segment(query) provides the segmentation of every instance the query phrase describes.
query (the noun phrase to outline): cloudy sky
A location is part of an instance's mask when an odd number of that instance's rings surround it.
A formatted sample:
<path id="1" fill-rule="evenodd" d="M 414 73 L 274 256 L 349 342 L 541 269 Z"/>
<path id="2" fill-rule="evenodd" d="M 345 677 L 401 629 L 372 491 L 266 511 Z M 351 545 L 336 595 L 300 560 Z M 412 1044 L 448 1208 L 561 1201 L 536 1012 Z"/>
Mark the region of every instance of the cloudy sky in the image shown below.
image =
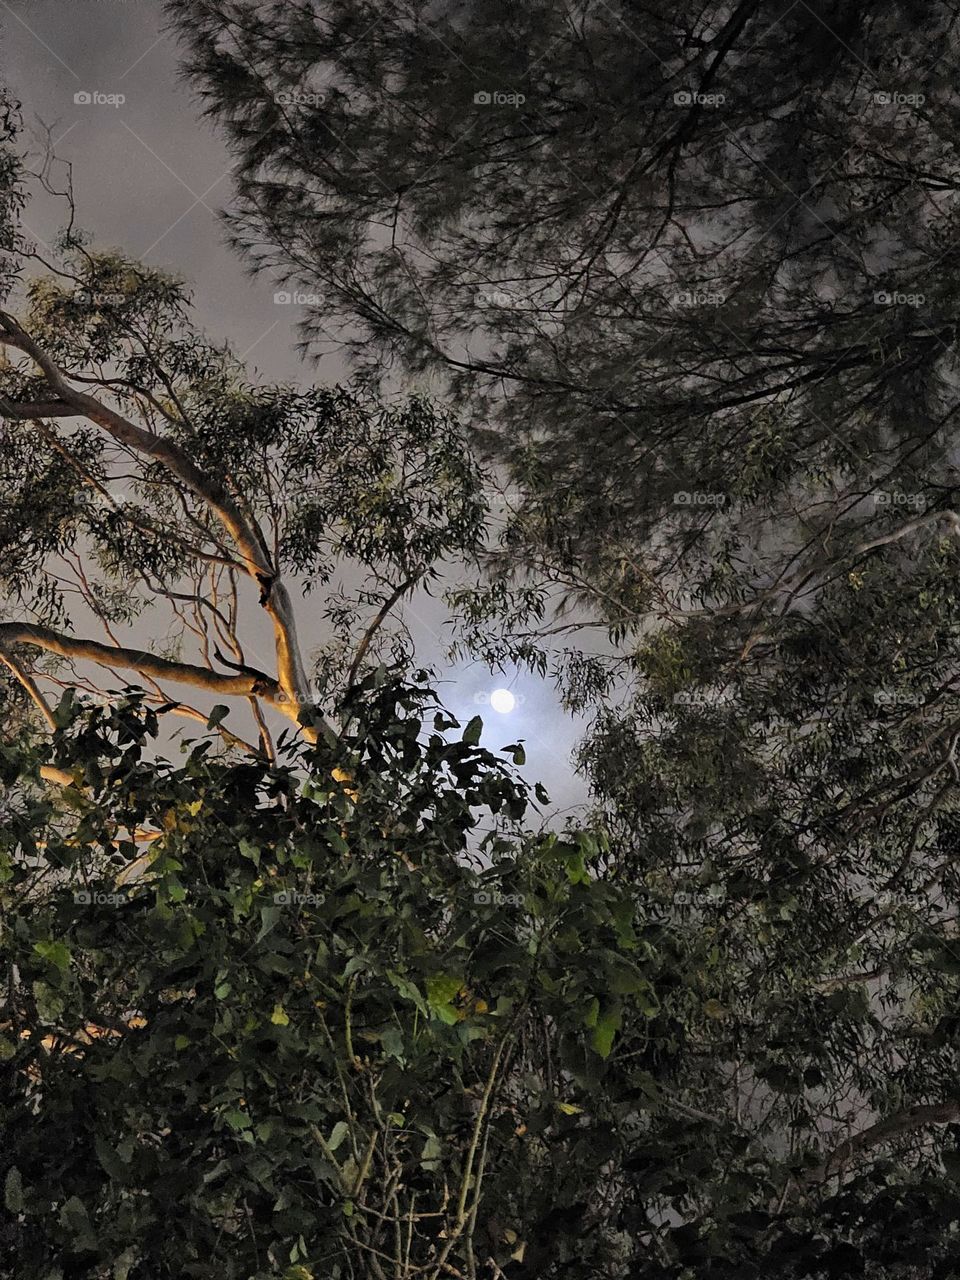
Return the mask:
<path id="1" fill-rule="evenodd" d="M 78 221 L 102 247 L 114 246 L 145 263 L 175 272 L 191 284 L 198 323 L 217 339 L 227 339 L 254 375 L 265 381 L 334 382 L 345 374 L 334 356 L 308 368 L 299 361 L 294 348 L 295 307 L 275 303 L 271 281 L 251 281 L 224 242 L 216 214 L 231 198 L 231 160 L 212 126 L 199 120 L 194 99 L 178 77 L 177 47 L 163 24 L 160 0 L 0 0 L 0 29 L 4 79 L 22 105 L 28 135 L 38 149 L 48 129 L 59 158 L 72 164 Z M 570 753 L 581 727 L 561 711 L 551 687 L 526 674 L 509 673 L 494 679 L 478 665 L 449 670 L 441 694 L 458 717 L 481 711 L 488 726 L 483 742 L 494 748 L 521 737 L 527 744 L 527 777 L 544 780 L 558 810 L 580 803 L 585 793 L 570 768 Z M 444 612 L 417 598 L 405 614 L 427 663 L 439 660 Z M 64 216 L 60 203 L 38 195 L 26 212 L 27 231 L 40 245 L 49 244 Z M 517 696 L 517 707 L 505 716 L 484 705 L 491 690 L 506 684 Z M 305 640 L 311 641 L 308 610 L 301 610 Z"/>

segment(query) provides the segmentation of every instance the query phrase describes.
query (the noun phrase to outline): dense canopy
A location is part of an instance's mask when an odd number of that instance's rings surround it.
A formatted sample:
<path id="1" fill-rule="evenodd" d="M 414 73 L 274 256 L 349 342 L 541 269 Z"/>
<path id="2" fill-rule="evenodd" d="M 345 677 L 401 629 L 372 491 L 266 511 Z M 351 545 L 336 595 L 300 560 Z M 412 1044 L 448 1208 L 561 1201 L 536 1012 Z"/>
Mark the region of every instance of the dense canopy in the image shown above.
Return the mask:
<path id="1" fill-rule="evenodd" d="M 0 529 L 2 1109 L 0 1274 L 35 1280 L 268 1280 L 761 1280 L 947 1280 L 960 1270 L 960 761 L 957 451 L 956 14 L 947 3 L 677 5 L 167 0 L 189 81 L 238 159 L 225 227 L 248 268 L 324 300 L 304 314 L 303 355 L 339 350 L 363 377 L 339 386 L 266 386 L 194 322 L 187 284 L 85 237 L 67 188 L 65 230 L 51 264 L 17 221 L 31 183 L 11 103 L 0 156 Z M 591 786 L 590 811 L 557 831 L 541 818 L 547 800 L 438 705 L 403 622 L 402 603 L 416 590 L 445 591 L 462 653 L 552 676 L 566 705 L 589 718 L 576 763 Z M 172 764 L 174 717 L 200 733 Z"/>

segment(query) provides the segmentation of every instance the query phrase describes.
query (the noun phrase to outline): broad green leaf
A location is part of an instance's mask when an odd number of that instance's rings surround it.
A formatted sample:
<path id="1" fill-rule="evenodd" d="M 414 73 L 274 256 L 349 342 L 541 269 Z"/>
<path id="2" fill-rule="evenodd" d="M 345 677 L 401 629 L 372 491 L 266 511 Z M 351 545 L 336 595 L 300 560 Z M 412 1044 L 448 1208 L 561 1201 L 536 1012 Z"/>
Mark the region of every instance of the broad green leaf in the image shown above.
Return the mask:
<path id="1" fill-rule="evenodd" d="M 22 1179 L 19 1169 L 11 1166 L 6 1176 L 4 1187 L 4 1202 L 8 1211 L 12 1213 L 19 1213 L 23 1211 L 24 1205 Z"/>
<path id="2" fill-rule="evenodd" d="M 62 696 L 57 706 L 53 711 L 53 719 L 58 729 L 66 729 L 70 724 L 76 709 L 76 699 L 74 689 L 68 688 Z"/>
<path id="3" fill-rule="evenodd" d="M 456 1011 L 452 1008 L 452 1003 L 464 985 L 462 976 L 442 975 L 437 975 L 426 978 L 427 999 L 430 1009 L 447 1022 L 451 1024 L 457 1020 Z"/>
<path id="4" fill-rule="evenodd" d="M 99 1133 L 95 1137 L 95 1148 L 100 1164 L 113 1181 L 124 1182 L 128 1180 L 130 1172 L 129 1166 L 123 1160 L 117 1150 Z"/>
<path id="5" fill-rule="evenodd" d="M 565 866 L 567 877 L 571 884 L 588 883 L 590 878 L 586 868 L 582 850 L 578 850 L 569 854 L 565 860 Z"/>
<path id="6" fill-rule="evenodd" d="M 379 1037 L 384 1054 L 399 1059 L 404 1058 L 404 1040 L 402 1030 L 394 1024 L 389 1024 L 380 1030 Z"/>
<path id="7" fill-rule="evenodd" d="M 40 1017 L 47 1023 L 58 1023 L 63 1016 L 66 1006 L 65 998 L 49 984 L 36 980 L 31 987 Z"/>
<path id="8" fill-rule="evenodd" d="M 430 1133 L 423 1147 L 421 1154 L 421 1166 L 425 1169 L 434 1169 L 438 1167 L 442 1150 L 441 1144 L 436 1134 Z"/>
<path id="9" fill-rule="evenodd" d="M 424 1015 L 429 1014 L 429 1009 L 416 985 L 401 975 L 393 971 L 387 971 L 385 975 L 387 979 L 403 998 L 413 1002 Z"/>
<path id="10" fill-rule="evenodd" d="M 259 944 L 273 930 L 284 909 L 283 905 L 276 903 L 271 903 L 260 908 L 261 925 L 255 941 Z"/>
<path id="11" fill-rule="evenodd" d="M 70 968 L 71 956 L 69 949 L 61 941 L 41 941 L 34 944 L 34 950 L 44 959 L 55 966 L 60 972 L 65 972 Z"/>
<path id="12" fill-rule="evenodd" d="M 259 867 L 261 858 L 261 851 L 259 847 L 245 837 L 239 840 L 238 847 L 241 855 L 252 861 L 255 865 Z"/>
<path id="13" fill-rule="evenodd" d="M 468 723 L 464 730 L 462 737 L 462 741 L 468 745 L 475 746 L 479 744 L 481 738 L 483 726 L 483 722 L 481 716 L 474 716 Z"/>
<path id="14" fill-rule="evenodd" d="M 614 1006 L 600 1016 L 593 1030 L 591 1041 L 592 1046 L 601 1057 L 605 1059 L 610 1054 L 615 1035 L 622 1025 L 622 1015 L 619 1007 Z"/>
<path id="15" fill-rule="evenodd" d="M 78 1196 L 71 1196 L 61 1208 L 60 1217 L 61 1224 L 72 1232 L 75 1247 L 81 1249 L 96 1249 L 97 1241 L 85 1206 Z"/>
<path id="16" fill-rule="evenodd" d="M 338 1121 L 334 1126 L 328 1141 L 328 1146 L 331 1151 L 335 1152 L 342 1143 L 349 1132 L 349 1125 L 344 1121 Z"/>
<path id="17" fill-rule="evenodd" d="M 207 729 L 213 729 L 219 726 L 229 713 L 229 707 L 223 704 L 218 704 L 213 707 L 208 718 L 207 725 Z"/>
<path id="18" fill-rule="evenodd" d="M 112 1274 L 112 1280 L 128 1280 L 130 1271 L 137 1259 L 137 1249 L 133 1246 L 128 1246 L 117 1258 L 113 1265 Z"/>

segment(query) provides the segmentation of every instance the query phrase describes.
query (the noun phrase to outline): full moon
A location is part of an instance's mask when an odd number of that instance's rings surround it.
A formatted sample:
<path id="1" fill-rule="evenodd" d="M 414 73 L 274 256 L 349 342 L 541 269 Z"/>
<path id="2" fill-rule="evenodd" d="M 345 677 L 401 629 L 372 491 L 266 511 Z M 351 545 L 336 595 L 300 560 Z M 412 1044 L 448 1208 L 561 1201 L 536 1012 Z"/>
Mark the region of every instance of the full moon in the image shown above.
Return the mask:
<path id="1" fill-rule="evenodd" d="M 514 709 L 516 702 L 514 695 L 508 689 L 495 689 L 490 696 L 490 705 L 496 711 L 502 714 L 506 714 Z"/>

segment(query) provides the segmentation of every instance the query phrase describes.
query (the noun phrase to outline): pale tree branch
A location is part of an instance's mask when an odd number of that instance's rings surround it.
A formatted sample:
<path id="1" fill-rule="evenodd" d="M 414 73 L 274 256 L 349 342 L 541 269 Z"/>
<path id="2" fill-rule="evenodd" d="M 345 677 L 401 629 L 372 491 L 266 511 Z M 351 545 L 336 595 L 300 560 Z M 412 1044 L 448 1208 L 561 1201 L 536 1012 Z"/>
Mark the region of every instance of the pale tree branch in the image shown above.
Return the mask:
<path id="1" fill-rule="evenodd" d="M 273 622 L 280 686 L 291 704 L 292 718 L 296 718 L 296 708 L 311 705 L 310 689 L 298 644 L 292 602 L 269 553 L 265 538 L 256 523 L 248 518 L 216 477 L 200 468 L 175 441 L 146 430 L 95 397 L 73 386 L 54 360 L 8 313 L 0 311 L 0 343 L 26 354 L 40 368 L 62 408 L 45 416 L 84 415 L 119 443 L 161 465 L 209 508 L 230 536 L 238 550 L 246 573 L 260 585 L 259 602 Z M 315 740 L 317 732 L 305 726 L 304 735 Z M 7 410 L 0 403 L 0 413 Z"/>
<path id="2" fill-rule="evenodd" d="M 877 1147 L 924 1127 L 953 1123 L 960 1120 L 960 1099 L 934 1104 L 918 1104 L 896 1113 L 843 1141 L 817 1165 L 803 1174 L 800 1181 L 801 1186 L 820 1184 L 835 1175 L 843 1173 L 852 1162 Z"/>
<path id="3" fill-rule="evenodd" d="M 57 726 L 52 710 L 30 674 L 4 648 L 0 647 L 0 661 L 7 666 L 35 704 L 51 730 L 55 730 Z"/>
<path id="4" fill-rule="evenodd" d="M 955 535 L 960 535 L 960 515 L 951 510 L 941 510 L 928 513 L 906 523 L 884 536 L 856 544 L 845 553 L 848 556 L 857 556 L 900 540 L 928 525 L 943 522 L 949 525 L 950 532 Z"/>
<path id="5" fill-rule="evenodd" d="M 76 780 L 70 773 L 57 767 L 46 764 L 40 766 L 39 772 L 42 779 L 49 782 L 65 787 L 76 785 Z"/>
<path id="6" fill-rule="evenodd" d="M 14 420 L 28 420 L 48 418 L 84 417 L 83 411 L 72 407 L 62 400 L 40 401 L 15 403 L 0 395 L 0 412 L 6 418 Z"/>
<path id="7" fill-rule="evenodd" d="M 26 623 L 0 623 L 0 647 L 16 644 L 27 644 L 69 659 L 92 661 L 100 666 L 132 670 L 150 679 L 168 679 L 216 694 L 243 696 L 257 694 L 287 714 L 282 688 L 276 680 L 254 671 L 223 674 L 193 664 L 170 660 L 139 649 L 111 646 L 95 641 L 68 636 L 44 626 Z"/>
<path id="8" fill-rule="evenodd" d="M 250 697 L 248 700 L 260 734 L 261 749 L 272 764 L 276 764 L 276 756 L 274 744 L 260 706 L 259 700 L 255 697 Z"/>
<path id="9" fill-rule="evenodd" d="M 243 568 L 239 561 L 205 551 L 187 540 L 171 529 L 164 527 L 159 528 L 135 516 L 128 506 L 120 506 L 105 486 L 87 470 L 51 429 L 39 417 L 32 418 L 34 426 L 48 444 L 74 471 L 85 484 L 99 493 L 100 497 L 121 514 L 125 522 L 151 536 L 166 542 L 172 542 L 186 551 L 190 555 L 206 563 L 218 564 L 237 569 Z M 0 397 L 0 416 L 11 417 L 6 410 L 7 402 Z"/>

